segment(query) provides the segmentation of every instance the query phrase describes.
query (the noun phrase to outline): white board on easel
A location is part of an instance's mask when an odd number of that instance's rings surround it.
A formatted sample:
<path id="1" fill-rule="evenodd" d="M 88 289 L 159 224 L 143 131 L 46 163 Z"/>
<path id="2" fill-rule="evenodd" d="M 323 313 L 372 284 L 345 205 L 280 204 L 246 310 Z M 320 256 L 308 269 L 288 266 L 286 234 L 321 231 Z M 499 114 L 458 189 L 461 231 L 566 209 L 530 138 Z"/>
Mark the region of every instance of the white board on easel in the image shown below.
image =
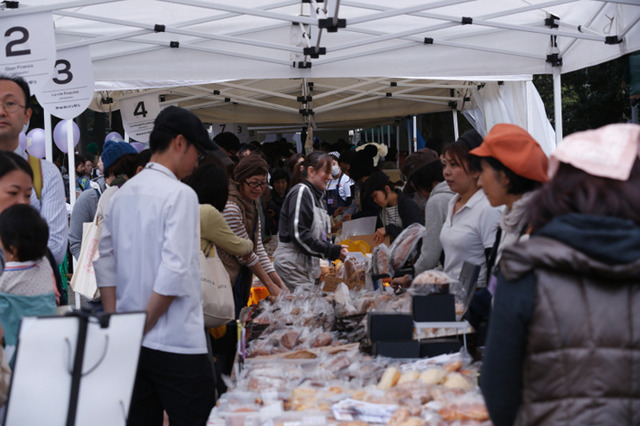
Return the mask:
<path id="1" fill-rule="evenodd" d="M 80 320 L 77 316 L 59 317 L 25 317 L 21 323 L 18 343 L 4 426 L 13 426 L 31 424 L 66 425 L 71 388 L 73 363 L 78 335 Z M 108 327 L 102 329 L 96 319 L 91 317 L 88 327 L 82 375 L 75 425 L 113 426 L 125 424 L 134 384 L 146 316 L 144 312 L 114 314 L 110 316 Z"/>

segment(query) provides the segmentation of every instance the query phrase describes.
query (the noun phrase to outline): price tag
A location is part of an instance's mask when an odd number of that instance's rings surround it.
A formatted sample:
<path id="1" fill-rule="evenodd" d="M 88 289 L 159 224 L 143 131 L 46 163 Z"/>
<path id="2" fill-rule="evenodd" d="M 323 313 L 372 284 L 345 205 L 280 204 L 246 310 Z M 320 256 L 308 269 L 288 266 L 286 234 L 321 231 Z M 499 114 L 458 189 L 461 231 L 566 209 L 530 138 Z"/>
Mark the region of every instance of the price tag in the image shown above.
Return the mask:
<path id="1" fill-rule="evenodd" d="M 35 94 L 38 101 L 46 111 L 61 119 L 73 119 L 82 113 L 89 105 L 92 99 L 94 87 L 93 71 L 89 48 L 89 46 L 67 49 L 58 52 L 53 75 L 45 86 Z"/>
<path id="2" fill-rule="evenodd" d="M 152 131 L 155 119 L 161 110 L 157 93 L 144 95 L 120 100 L 120 107 L 123 123 L 123 127 L 130 137 L 141 142 L 148 142 L 150 133 Z"/>
<path id="3" fill-rule="evenodd" d="M 216 123 L 212 124 L 212 128 L 214 137 L 220 133 L 225 132 L 232 133 L 237 136 L 241 143 L 248 143 L 256 139 L 256 135 L 254 130 L 249 131 L 246 124 L 230 123 Z"/>
<path id="4" fill-rule="evenodd" d="M 11 16 L 9 11 L 4 11 L 0 21 L 0 33 L 2 37 L 0 45 L 0 70 L 3 74 L 19 76 L 25 79 L 29 84 L 31 89 L 35 92 L 40 88 L 47 84 L 52 73 L 56 56 L 55 37 L 52 17 L 50 13 L 39 13 L 28 15 L 21 15 Z"/>

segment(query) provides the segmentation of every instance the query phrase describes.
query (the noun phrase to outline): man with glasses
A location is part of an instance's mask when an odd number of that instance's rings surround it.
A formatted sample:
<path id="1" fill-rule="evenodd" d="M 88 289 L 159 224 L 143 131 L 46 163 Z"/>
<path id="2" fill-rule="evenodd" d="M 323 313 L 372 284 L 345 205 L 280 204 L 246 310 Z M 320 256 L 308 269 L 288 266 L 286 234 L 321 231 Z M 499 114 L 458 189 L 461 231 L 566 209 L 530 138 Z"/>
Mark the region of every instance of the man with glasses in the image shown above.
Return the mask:
<path id="1" fill-rule="evenodd" d="M 19 135 L 25 126 L 29 124 L 32 113 L 30 106 L 30 90 L 26 81 L 20 77 L 12 77 L 0 75 L 0 150 L 12 151 L 30 161 L 35 176 L 41 176 L 41 182 L 34 178 L 35 189 L 32 193 L 30 202 L 32 206 L 38 210 L 47 223 L 49 230 L 48 248 L 53 256 L 56 265 L 62 263 L 67 248 L 68 218 L 65 202 L 65 194 L 63 180 L 57 167 L 51 162 L 28 157 L 24 150 L 19 145 Z"/>
<path id="2" fill-rule="evenodd" d="M 99 247 L 100 255 L 94 266 L 105 312 L 128 312 L 145 310 L 147 315 L 138 368 L 128 419 L 129 425 L 161 425 L 165 409 L 172 424 L 205 424 L 214 403 L 215 384 L 211 362 L 208 358 L 203 319 L 199 259 L 199 206 L 196 192 L 180 181 L 192 173 L 206 150 L 214 148 L 202 123 L 192 112 L 171 105 L 162 111 L 156 119 L 150 137 L 151 160 L 146 167 L 118 190 L 107 208 Z"/>

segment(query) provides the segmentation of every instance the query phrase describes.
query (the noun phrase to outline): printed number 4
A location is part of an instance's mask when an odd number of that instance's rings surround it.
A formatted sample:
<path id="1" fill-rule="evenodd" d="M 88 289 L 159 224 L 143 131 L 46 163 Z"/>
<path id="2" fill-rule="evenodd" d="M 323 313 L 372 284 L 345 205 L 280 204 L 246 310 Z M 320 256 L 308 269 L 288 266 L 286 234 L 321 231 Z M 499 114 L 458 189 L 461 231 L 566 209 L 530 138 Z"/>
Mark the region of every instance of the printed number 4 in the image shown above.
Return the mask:
<path id="1" fill-rule="evenodd" d="M 136 106 L 133 113 L 134 116 L 139 116 L 141 115 L 145 119 L 148 113 L 148 112 L 145 107 L 144 102 L 145 101 L 140 101 Z"/>

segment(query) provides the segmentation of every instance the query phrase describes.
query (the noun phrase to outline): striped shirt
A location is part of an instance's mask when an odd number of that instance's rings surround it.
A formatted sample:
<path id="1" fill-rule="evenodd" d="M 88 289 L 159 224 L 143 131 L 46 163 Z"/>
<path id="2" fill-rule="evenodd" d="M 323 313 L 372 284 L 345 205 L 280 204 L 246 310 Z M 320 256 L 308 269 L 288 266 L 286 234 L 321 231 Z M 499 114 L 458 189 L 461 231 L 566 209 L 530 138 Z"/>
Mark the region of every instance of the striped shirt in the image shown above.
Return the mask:
<path id="1" fill-rule="evenodd" d="M 43 185 L 41 198 L 39 201 L 35 190 L 31 193 L 30 203 L 40 214 L 46 222 L 49 228 L 49 234 L 48 247 L 55 259 L 57 264 L 61 264 L 67 251 L 68 233 L 68 215 L 66 207 L 66 201 L 63 181 L 59 170 L 53 163 L 41 159 L 42 177 Z M 28 160 L 27 154 L 18 146 L 13 152 Z"/>
<path id="2" fill-rule="evenodd" d="M 385 227 L 388 225 L 395 225 L 401 227 L 403 227 L 402 221 L 399 212 L 397 204 L 396 206 L 392 206 L 386 207 L 382 209 L 380 214 L 382 223 Z"/>
<path id="3" fill-rule="evenodd" d="M 255 241 L 254 250 L 247 261 L 240 257 L 236 257 L 236 260 L 242 265 L 250 267 L 260 261 L 262 267 L 267 274 L 275 271 L 274 267 L 267 254 L 262 243 L 261 230 L 261 225 L 258 214 L 255 219 L 258 221 L 257 230 L 257 241 Z M 240 238 L 249 239 L 248 233 L 245 227 L 240 208 L 235 202 L 228 201 L 222 214 L 230 229 Z"/>

